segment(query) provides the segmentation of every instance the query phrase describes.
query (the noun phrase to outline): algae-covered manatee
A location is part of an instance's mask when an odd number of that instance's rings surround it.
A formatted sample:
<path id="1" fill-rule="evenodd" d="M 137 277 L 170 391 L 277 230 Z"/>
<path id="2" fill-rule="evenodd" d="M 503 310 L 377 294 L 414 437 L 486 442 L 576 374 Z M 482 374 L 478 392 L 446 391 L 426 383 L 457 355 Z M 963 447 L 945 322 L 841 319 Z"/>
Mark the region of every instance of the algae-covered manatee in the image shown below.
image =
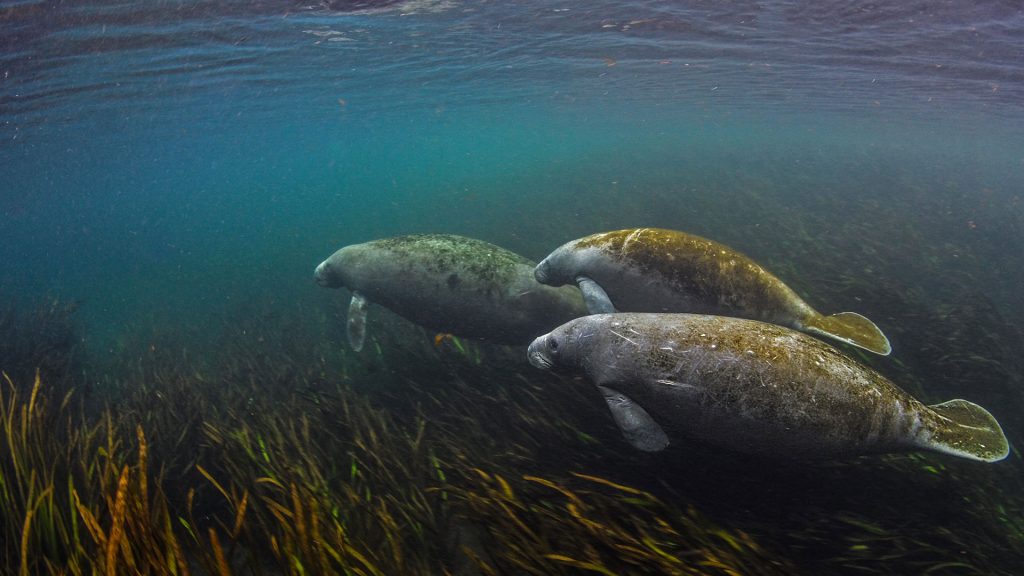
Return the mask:
<path id="1" fill-rule="evenodd" d="M 692 437 L 740 451 L 795 458 L 815 458 L 881 452 L 928 450 L 985 462 L 1000 461 L 1008 455 L 1008 443 L 997 421 L 984 408 L 962 399 L 925 406 L 877 372 L 857 362 L 822 341 L 778 325 L 729 317 L 683 314 L 625 313 L 593 315 L 573 320 L 532 342 L 527 357 L 535 367 L 586 376 L 600 389 L 619 428 L 634 448 L 655 452 L 667 446 L 673 435 Z"/>
<path id="2" fill-rule="evenodd" d="M 348 320 L 348 338 L 353 349 L 360 350 L 365 339 L 367 302 L 375 302 L 416 323 L 433 330 L 502 344 L 525 345 L 538 335 L 587 312 L 580 292 L 574 287 L 555 288 L 538 283 L 533 275 L 534 262 L 493 244 L 463 236 L 441 234 L 399 236 L 346 246 L 338 250 L 316 268 L 314 278 L 319 285 L 334 288 L 345 287 L 352 291 Z"/>
<path id="3" fill-rule="evenodd" d="M 538 264 L 535 272 L 538 282 L 556 286 L 575 283 L 582 289 L 590 313 L 631 312 L 678 312 L 725 315 L 774 323 L 848 343 L 882 355 L 890 354 L 891 348 L 888 339 L 870 320 L 851 311 L 826 316 L 817 312 L 784 283 L 748 257 L 722 244 L 683 232 L 653 228 L 636 228 L 596 234 L 568 242 L 554 251 Z"/>

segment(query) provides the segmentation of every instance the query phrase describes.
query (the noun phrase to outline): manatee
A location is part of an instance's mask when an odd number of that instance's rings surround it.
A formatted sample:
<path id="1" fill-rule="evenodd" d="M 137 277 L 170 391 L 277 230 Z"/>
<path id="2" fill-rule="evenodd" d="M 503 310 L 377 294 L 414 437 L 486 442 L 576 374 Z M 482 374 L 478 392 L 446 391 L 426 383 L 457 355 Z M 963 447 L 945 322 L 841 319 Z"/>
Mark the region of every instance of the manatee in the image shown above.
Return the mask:
<path id="1" fill-rule="evenodd" d="M 851 311 L 826 316 L 816 311 L 783 282 L 746 256 L 722 244 L 683 232 L 653 228 L 638 228 L 596 234 L 566 243 L 547 256 L 535 269 L 536 279 L 542 283 L 557 286 L 575 282 L 580 286 L 590 313 L 633 312 L 681 312 L 732 316 L 769 322 L 841 341 L 885 356 L 892 350 L 888 339 L 870 320 Z"/>
<path id="2" fill-rule="evenodd" d="M 539 368 L 586 376 L 601 391 L 616 423 L 630 444 L 643 451 L 659 451 L 669 444 L 670 436 L 694 438 L 738 451 L 777 457 L 808 459 L 872 453 L 927 450 L 985 462 L 1000 461 L 1008 455 L 1008 443 L 997 421 L 983 408 L 960 398 L 927 407 L 877 372 L 851 359 L 823 341 L 778 325 L 730 317 L 684 314 L 623 313 L 586 316 L 569 322 L 536 339 L 528 348 L 528 361 Z"/>
<path id="3" fill-rule="evenodd" d="M 314 278 L 319 285 L 334 288 L 346 287 L 353 292 L 348 312 L 348 340 L 353 349 L 360 350 L 365 339 L 367 304 L 375 302 L 416 323 L 433 330 L 503 344 L 526 345 L 535 337 L 573 318 L 587 313 L 581 294 L 573 287 L 555 288 L 537 283 L 533 274 L 534 262 L 490 243 L 457 235 L 428 234 L 392 237 L 343 247 L 316 268 Z"/>

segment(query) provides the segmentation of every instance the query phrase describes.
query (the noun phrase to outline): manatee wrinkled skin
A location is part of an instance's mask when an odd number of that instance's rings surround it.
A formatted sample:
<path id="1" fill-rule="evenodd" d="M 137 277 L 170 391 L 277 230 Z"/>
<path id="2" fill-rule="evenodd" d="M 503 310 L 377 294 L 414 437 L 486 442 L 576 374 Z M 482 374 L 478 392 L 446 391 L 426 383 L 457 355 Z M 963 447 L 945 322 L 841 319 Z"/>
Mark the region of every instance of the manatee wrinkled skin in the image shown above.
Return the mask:
<path id="1" fill-rule="evenodd" d="M 511 345 L 527 345 L 534 337 L 587 312 L 579 291 L 573 287 L 555 288 L 539 284 L 533 276 L 534 263 L 514 253 L 487 242 L 455 235 L 427 234 L 392 237 L 343 247 L 316 268 L 314 278 L 319 285 L 334 288 L 346 287 L 354 293 L 349 316 L 349 340 L 355 350 L 361 348 L 365 325 L 365 301 L 381 305 L 413 322 L 435 331 Z"/>
<path id="2" fill-rule="evenodd" d="M 528 349 L 528 358 L 535 367 L 588 377 L 601 390 L 616 421 L 629 443 L 644 451 L 664 449 L 672 437 L 684 436 L 699 439 L 738 451 L 793 458 L 819 458 L 870 453 L 928 450 L 986 462 L 1002 460 L 1008 453 L 1008 444 L 997 421 L 985 409 L 961 399 L 927 407 L 872 369 L 865 367 L 822 341 L 781 326 L 738 318 L 684 314 L 623 313 L 595 315 L 573 320 L 534 341 Z"/>
<path id="3" fill-rule="evenodd" d="M 881 355 L 889 355 L 891 348 L 888 338 L 869 319 L 852 312 L 824 315 L 816 311 L 783 282 L 747 256 L 720 243 L 680 231 L 652 228 L 635 228 L 595 234 L 571 241 L 558 248 L 538 264 L 534 273 L 538 281 L 547 285 L 579 284 L 591 313 L 632 312 L 677 312 L 724 315 L 773 323 L 851 344 Z"/>

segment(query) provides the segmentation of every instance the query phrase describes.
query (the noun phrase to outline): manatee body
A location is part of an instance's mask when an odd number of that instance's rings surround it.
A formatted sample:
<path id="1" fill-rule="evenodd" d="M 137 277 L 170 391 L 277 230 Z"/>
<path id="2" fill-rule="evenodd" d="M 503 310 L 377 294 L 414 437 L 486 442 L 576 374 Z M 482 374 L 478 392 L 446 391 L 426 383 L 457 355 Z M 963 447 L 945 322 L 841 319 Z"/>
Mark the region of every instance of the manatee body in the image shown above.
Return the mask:
<path id="1" fill-rule="evenodd" d="M 654 452 L 667 446 L 670 435 L 690 436 L 739 451 L 797 458 L 810 458 L 914 450 L 928 450 L 991 463 L 1006 458 L 1009 446 L 997 421 L 983 408 L 961 399 L 926 407 L 878 373 L 854 361 L 822 341 L 781 326 L 743 319 L 706 315 L 623 313 L 595 315 L 576 319 L 535 340 L 528 349 L 528 358 L 535 367 L 586 376 L 598 386 L 626 439 L 636 448 Z"/>
<path id="2" fill-rule="evenodd" d="M 839 340 L 882 355 L 890 354 L 891 348 L 888 339 L 870 320 L 856 313 L 846 312 L 825 316 L 816 311 L 783 282 L 746 256 L 722 244 L 683 232 L 653 228 L 638 228 L 596 234 L 565 243 L 538 264 L 535 272 L 538 282 L 555 286 L 578 283 L 591 313 L 630 312 L 681 312 L 725 315 L 764 321 Z"/>
<path id="3" fill-rule="evenodd" d="M 555 288 L 537 283 L 533 274 L 534 263 L 516 254 L 487 242 L 455 235 L 429 234 L 400 236 L 347 246 L 337 251 L 317 267 L 314 276 L 320 286 L 350 289 L 353 294 L 348 316 L 348 337 L 353 349 L 360 350 L 365 336 L 367 302 L 375 302 L 418 324 L 437 331 L 504 344 L 527 344 L 536 336 L 587 312 L 579 291 L 572 287 Z"/>

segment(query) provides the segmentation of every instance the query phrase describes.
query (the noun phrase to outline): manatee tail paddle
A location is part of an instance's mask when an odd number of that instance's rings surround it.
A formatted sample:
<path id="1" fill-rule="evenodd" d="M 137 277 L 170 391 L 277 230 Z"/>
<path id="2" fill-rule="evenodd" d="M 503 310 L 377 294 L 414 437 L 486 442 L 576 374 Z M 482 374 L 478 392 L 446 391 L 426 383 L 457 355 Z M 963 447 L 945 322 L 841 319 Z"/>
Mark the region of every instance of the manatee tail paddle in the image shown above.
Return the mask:
<path id="1" fill-rule="evenodd" d="M 889 355 L 891 351 L 891 346 L 887 338 L 875 324 L 865 317 L 859 314 L 851 312 L 842 312 L 828 316 L 818 315 L 806 322 L 805 330 L 811 333 L 837 340 L 856 346 L 880 355 Z"/>
<path id="2" fill-rule="evenodd" d="M 984 462 L 996 462 L 1005 459 L 1009 452 L 1008 442 L 999 424 L 991 414 L 983 408 L 971 402 L 959 398 L 927 407 L 938 415 L 937 421 L 929 428 L 921 447 L 933 451 Z"/>

